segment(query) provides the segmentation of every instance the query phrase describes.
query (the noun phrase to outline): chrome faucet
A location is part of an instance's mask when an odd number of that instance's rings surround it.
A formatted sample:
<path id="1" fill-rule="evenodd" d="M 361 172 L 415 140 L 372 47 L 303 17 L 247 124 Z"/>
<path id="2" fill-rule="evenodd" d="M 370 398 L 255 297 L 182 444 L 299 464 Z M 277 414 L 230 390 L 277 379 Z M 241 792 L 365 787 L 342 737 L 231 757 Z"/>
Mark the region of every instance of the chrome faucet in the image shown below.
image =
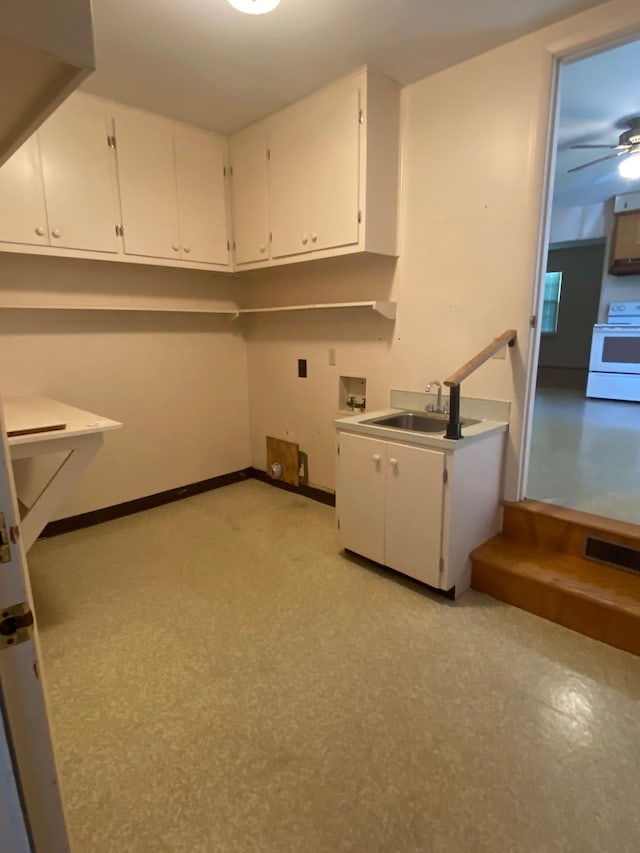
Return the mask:
<path id="1" fill-rule="evenodd" d="M 440 382 L 435 380 L 426 385 L 425 392 L 429 393 L 434 385 L 437 387 L 437 399 L 435 407 L 431 404 L 427 405 L 425 410 L 430 412 L 443 413 L 448 414 L 448 407 L 445 403 L 444 409 L 442 405 L 442 386 Z"/>

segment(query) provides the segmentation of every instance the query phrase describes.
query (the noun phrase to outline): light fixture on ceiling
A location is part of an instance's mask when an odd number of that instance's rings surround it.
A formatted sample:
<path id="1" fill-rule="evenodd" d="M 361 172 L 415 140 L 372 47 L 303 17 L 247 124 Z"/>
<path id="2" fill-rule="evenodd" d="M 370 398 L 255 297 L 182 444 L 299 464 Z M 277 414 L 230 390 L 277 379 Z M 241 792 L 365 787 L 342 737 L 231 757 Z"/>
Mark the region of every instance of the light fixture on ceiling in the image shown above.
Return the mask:
<path id="1" fill-rule="evenodd" d="M 633 180 L 640 179 L 640 150 L 630 154 L 619 163 L 619 173 L 621 177 Z"/>
<path id="2" fill-rule="evenodd" d="M 279 4 L 280 0 L 228 0 L 231 6 L 237 10 L 244 13 L 256 15 L 267 13 L 273 11 Z"/>

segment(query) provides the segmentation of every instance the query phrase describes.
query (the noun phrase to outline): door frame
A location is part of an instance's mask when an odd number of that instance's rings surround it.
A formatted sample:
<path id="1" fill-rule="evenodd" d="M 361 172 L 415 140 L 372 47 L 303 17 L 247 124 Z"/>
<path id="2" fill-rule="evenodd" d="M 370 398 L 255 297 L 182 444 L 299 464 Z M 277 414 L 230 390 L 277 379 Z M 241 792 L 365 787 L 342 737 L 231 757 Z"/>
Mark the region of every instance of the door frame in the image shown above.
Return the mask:
<path id="1" fill-rule="evenodd" d="M 523 405 L 523 425 L 516 500 L 520 501 L 526 497 L 533 426 L 533 419 L 541 334 L 539 320 L 541 316 L 544 291 L 544 274 L 547 264 L 553 196 L 558 130 L 560 80 L 563 67 L 578 60 L 633 41 L 640 40 L 640 9 L 630 3 L 624 3 L 614 14 L 601 16 L 598 20 L 586 24 L 560 39 L 547 45 L 547 51 L 551 56 L 553 64 L 550 90 L 544 177 L 541 193 L 541 208 L 535 274 L 532 291 L 531 314 L 537 318 L 536 328 L 530 336 L 527 362 L 528 366 Z"/>

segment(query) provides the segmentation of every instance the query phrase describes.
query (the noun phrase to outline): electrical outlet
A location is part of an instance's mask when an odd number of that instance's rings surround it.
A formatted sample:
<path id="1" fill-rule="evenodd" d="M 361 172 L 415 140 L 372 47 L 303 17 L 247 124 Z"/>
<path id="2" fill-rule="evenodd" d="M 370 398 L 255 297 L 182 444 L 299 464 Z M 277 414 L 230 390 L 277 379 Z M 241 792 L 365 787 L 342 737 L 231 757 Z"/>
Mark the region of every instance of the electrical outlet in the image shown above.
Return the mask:
<path id="1" fill-rule="evenodd" d="M 328 363 L 331 367 L 336 365 L 336 349 L 332 347 L 328 349 Z"/>

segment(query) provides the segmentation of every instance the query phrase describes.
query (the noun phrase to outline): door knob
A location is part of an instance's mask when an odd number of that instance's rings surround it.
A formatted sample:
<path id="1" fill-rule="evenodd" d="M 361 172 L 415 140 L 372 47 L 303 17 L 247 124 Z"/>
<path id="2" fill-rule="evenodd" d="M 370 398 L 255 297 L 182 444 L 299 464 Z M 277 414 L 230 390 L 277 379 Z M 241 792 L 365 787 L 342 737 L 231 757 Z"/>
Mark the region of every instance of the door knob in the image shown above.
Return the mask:
<path id="1" fill-rule="evenodd" d="M 312 233 L 312 234 L 311 238 L 314 243 L 317 241 L 318 237 L 317 233 Z"/>
<path id="2" fill-rule="evenodd" d="M 188 246 L 184 246 L 184 252 L 188 254 L 189 252 L 190 254 L 190 247 Z"/>
<path id="3" fill-rule="evenodd" d="M 54 229 L 51 231 L 53 237 L 58 238 L 61 236 L 61 232 L 60 229 L 56 229 L 58 228 Z"/>
<path id="4" fill-rule="evenodd" d="M 375 463 L 379 463 L 381 458 L 379 454 L 374 454 L 372 458 Z"/>
<path id="5" fill-rule="evenodd" d="M 263 244 L 261 244 L 259 248 L 260 252 L 263 253 L 266 251 L 266 246 Z"/>
<path id="6" fill-rule="evenodd" d="M 172 247 L 173 251 L 178 252 L 180 248 L 181 247 L 177 244 L 173 244 Z"/>
<path id="7" fill-rule="evenodd" d="M 306 245 L 308 242 L 308 236 L 304 235 L 303 235 L 302 239 L 302 243 Z"/>
<path id="8" fill-rule="evenodd" d="M 398 463 L 396 458 L 390 458 L 389 462 L 392 467 L 396 467 Z"/>
<path id="9" fill-rule="evenodd" d="M 40 226 L 35 228 L 35 233 L 39 236 L 43 236 L 45 232 L 43 227 Z"/>

